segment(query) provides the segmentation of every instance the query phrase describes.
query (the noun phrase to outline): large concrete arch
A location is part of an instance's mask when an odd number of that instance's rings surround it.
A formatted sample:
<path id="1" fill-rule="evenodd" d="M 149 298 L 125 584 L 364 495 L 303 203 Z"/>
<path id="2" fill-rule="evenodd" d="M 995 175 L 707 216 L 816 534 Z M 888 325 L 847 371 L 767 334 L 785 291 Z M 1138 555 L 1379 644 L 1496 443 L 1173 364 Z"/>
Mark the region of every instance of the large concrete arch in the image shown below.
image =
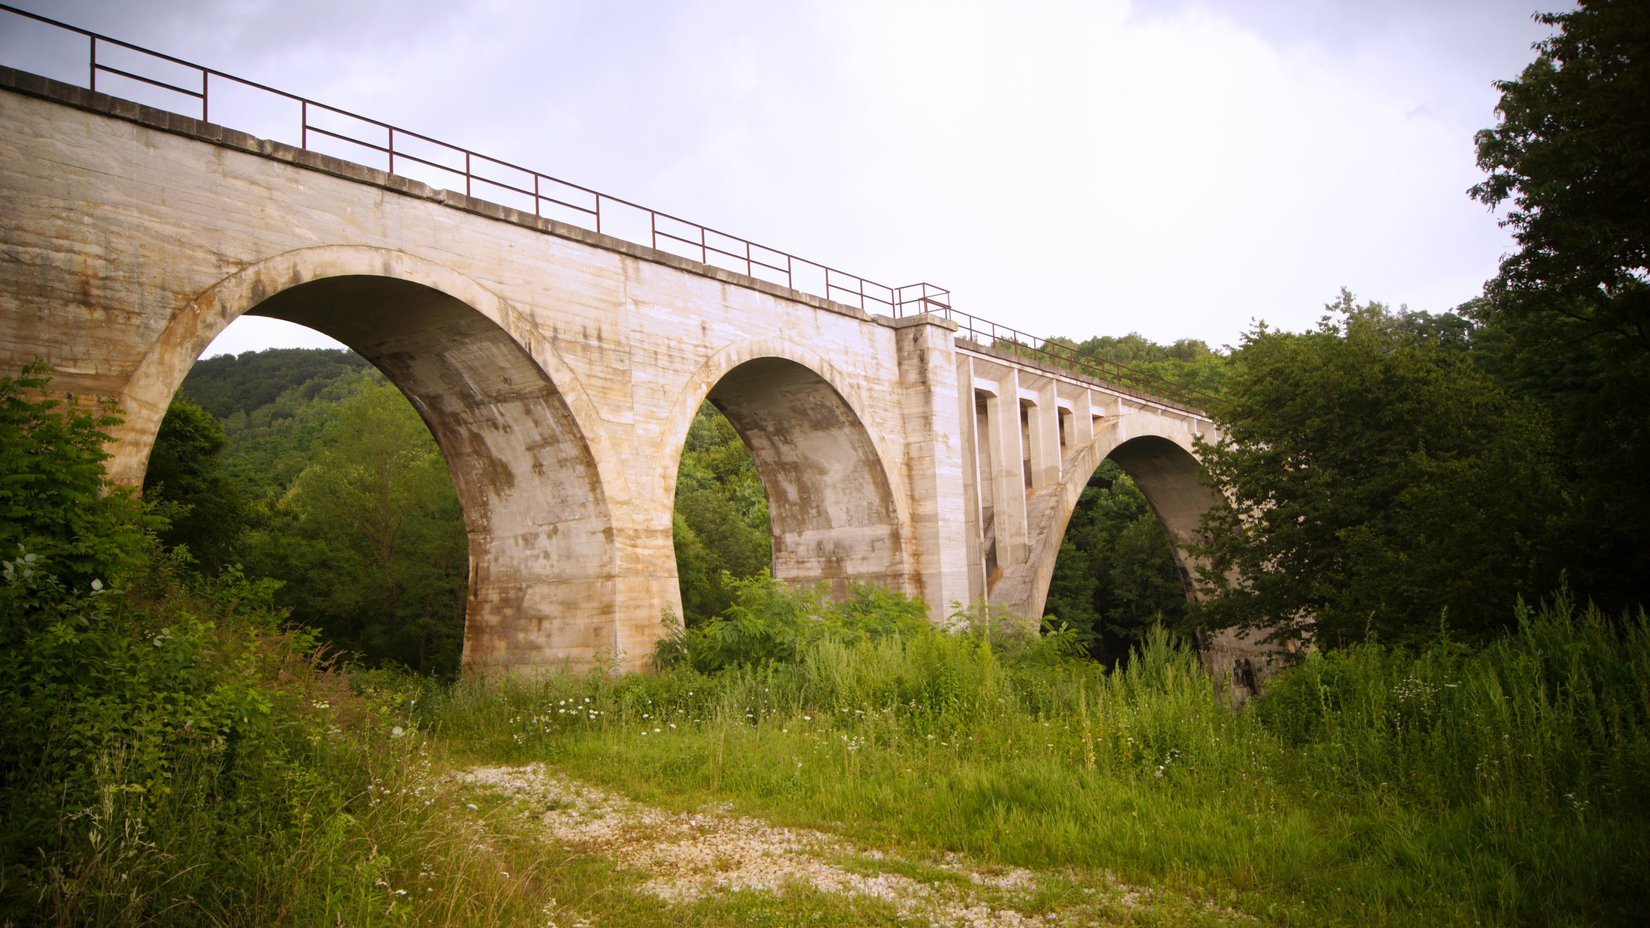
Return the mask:
<path id="1" fill-rule="evenodd" d="M 616 559 L 607 483 L 574 408 L 589 405 L 575 378 L 548 345 L 538 344 L 508 304 L 477 283 L 434 262 L 386 249 L 328 245 L 285 253 L 227 277 L 179 309 L 140 363 L 122 400 L 129 416 L 116 441 L 118 471 L 124 480 L 138 480 L 166 405 L 198 355 L 234 318 L 247 313 L 292 321 L 336 338 L 373 363 L 407 396 L 434 434 L 454 476 L 469 536 L 470 567 L 464 663 L 469 668 L 587 662 L 617 649 L 614 626 Z"/>
<path id="2" fill-rule="evenodd" d="M 679 425 L 661 440 L 662 475 L 672 492 L 693 413 L 707 398 L 728 418 L 751 452 L 763 480 L 772 519 L 775 576 L 800 584 L 827 583 L 839 594 L 856 582 L 872 582 L 900 590 L 908 586 L 909 517 L 890 452 L 865 424 L 855 387 L 828 361 L 809 349 L 777 339 L 743 341 L 713 354 L 690 379 L 669 419 Z"/>
<path id="3" fill-rule="evenodd" d="M 1168 533 L 1176 565 L 1189 598 L 1197 596 L 1196 566 L 1185 547 L 1195 541 L 1202 514 L 1223 501 L 1205 483 L 1188 433 L 1150 421 L 1157 417 L 1141 413 L 1108 420 L 1097 429 L 1092 440 L 1069 455 L 1059 482 L 1042 490 L 1047 496 L 1038 510 L 1040 517 L 1032 535 L 1035 540 L 1024 570 L 1003 577 L 992 601 L 1020 606 L 1019 615 L 1041 616 L 1061 544 L 1084 488 L 1104 459 L 1112 458 L 1134 479 Z"/>

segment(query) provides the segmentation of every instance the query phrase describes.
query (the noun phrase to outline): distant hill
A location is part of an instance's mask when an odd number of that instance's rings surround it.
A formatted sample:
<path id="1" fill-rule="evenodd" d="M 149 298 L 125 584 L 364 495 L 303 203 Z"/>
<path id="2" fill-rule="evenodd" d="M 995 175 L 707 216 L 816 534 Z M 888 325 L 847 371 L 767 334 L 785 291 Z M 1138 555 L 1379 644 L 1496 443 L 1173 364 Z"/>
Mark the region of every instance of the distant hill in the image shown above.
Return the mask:
<path id="1" fill-rule="evenodd" d="M 252 499 L 283 495 L 306 464 L 338 405 L 359 394 L 366 385 L 384 380 L 381 374 L 359 355 L 336 349 L 279 348 L 199 360 L 182 383 L 181 394 L 207 410 L 223 425 L 229 443 L 224 453 L 223 471 L 243 485 Z"/>
<path id="2" fill-rule="evenodd" d="M 326 349 L 278 348 L 261 351 L 222 355 L 198 361 L 185 379 L 183 387 L 189 397 L 221 421 L 226 421 L 237 411 L 249 414 L 276 401 L 286 391 L 319 381 L 323 384 L 351 374 L 357 374 L 370 368 L 366 360 L 350 351 Z"/>

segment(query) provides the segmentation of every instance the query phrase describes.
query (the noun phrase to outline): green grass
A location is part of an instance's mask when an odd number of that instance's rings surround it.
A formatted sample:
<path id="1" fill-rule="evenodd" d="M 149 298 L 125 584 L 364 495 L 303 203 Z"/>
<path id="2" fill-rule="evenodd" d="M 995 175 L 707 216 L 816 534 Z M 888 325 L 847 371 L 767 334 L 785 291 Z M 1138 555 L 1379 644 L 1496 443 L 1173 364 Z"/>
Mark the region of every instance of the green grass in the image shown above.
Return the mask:
<path id="1" fill-rule="evenodd" d="M 1477 654 L 1444 644 L 1414 655 L 1369 646 L 1311 658 L 1276 682 L 1268 696 L 1238 711 L 1222 704 L 1192 655 L 1157 636 L 1124 671 L 1108 675 L 1092 665 L 1017 652 L 976 635 L 909 634 L 811 643 L 792 664 L 742 665 L 708 675 L 685 669 L 634 677 L 557 677 L 530 684 L 463 684 L 430 701 L 424 719 L 446 748 L 462 759 L 541 760 L 642 800 L 680 809 L 721 801 L 780 823 L 816 827 L 912 854 L 958 852 L 982 862 L 1058 871 L 1110 871 L 1125 880 L 1285 924 L 1630 924 L 1650 891 L 1650 632 L 1644 616 L 1617 623 L 1561 600 L 1538 613 L 1526 611 L 1516 634 Z"/>
<path id="2" fill-rule="evenodd" d="M 796 885 L 781 893 L 733 891 L 667 904 L 646 890 L 649 874 L 595 851 L 548 841 L 529 808 L 446 775 L 471 764 L 537 761 L 644 802 L 684 811 L 714 806 L 848 838 L 839 866 L 956 888 L 955 854 L 974 871 L 1017 866 L 1036 872 L 1034 887 L 983 891 L 988 902 L 1077 924 L 1158 925 L 1636 925 L 1650 880 L 1650 618 L 1611 620 L 1563 600 L 1521 613 L 1517 632 L 1478 652 L 1444 643 L 1416 655 L 1369 646 L 1309 657 L 1241 710 L 1224 704 L 1194 655 L 1158 633 L 1121 672 L 1063 656 L 1059 639 L 939 632 L 903 620 L 879 624 L 874 605 L 806 637 L 783 663 L 757 660 L 760 640 L 788 637 L 807 610 L 749 611 L 726 637 L 717 667 L 621 676 L 605 672 L 447 685 L 389 672 L 349 673 L 318 659 L 310 637 L 281 629 L 262 586 L 234 579 L 199 589 L 161 580 L 118 601 L 98 594 L 51 608 L 13 682 L 13 713 L 34 712 L 64 738 L 7 735 L 40 751 L 7 767 L 0 925 L 895 925 L 902 915 L 890 902 Z"/>

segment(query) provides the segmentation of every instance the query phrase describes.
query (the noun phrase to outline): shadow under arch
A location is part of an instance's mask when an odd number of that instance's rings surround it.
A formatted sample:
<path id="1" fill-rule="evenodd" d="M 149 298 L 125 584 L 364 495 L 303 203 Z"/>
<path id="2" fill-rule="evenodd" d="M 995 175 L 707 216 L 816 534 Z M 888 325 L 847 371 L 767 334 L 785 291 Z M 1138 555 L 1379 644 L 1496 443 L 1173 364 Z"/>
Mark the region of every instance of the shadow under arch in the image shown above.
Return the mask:
<path id="1" fill-rule="evenodd" d="M 607 494 L 596 456 L 573 408 L 584 399 L 569 371 L 560 380 L 545 371 L 544 348 L 505 328 L 520 326 L 511 309 L 485 289 L 458 274 L 400 253 L 358 248 L 320 248 L 281 256 L 225 279 L 179 312 L 133 377 L 128 407 L 137 407 L 116 443 L 139 480 L 163 412 L 188 369 L 212 338 L 241 314 L 266 316 L 304 325 L 344 343 L 379 369 L 408 398 L 430 429 L 451 470 L 466 524 L 470 564 L 463 663 L 467 670 L 585 664 L 616 652 L 616 556 Z"/>
<path id="2" fill-rule="evenodd" d="M 699 405 L 707 399 L 730 421 L 752 455 L 769 501 L 775 577 L 799 584 L 828 583 L 834 595 L 843 595 L 854 582 L 869 582 L 909 593 L 907 559 L 908 542 L 902 527 L 909 523 L 883 453 L 851 399 L 834 384 L 841 381 L 827 362 L 791 346 L 750 342 L 724 350 L 705 363 L 679 401 L 671 421 L 680 425 L 664 438 L 660 449 L 667 494 L 674 487 L 689 426 Z"/>
<path id="3" fill-rule="evenodd" d="M 1062 481 L 1050 490 L 1032 535 L 1037 541 L 1023 578 L 1003 577 L 1001 597 L 994 592 L 990 599 L 1013 608 L 1022 606 L 1024 616 L 1042 616 L 1062 541 L 1083 491 L 1103 460 L 1112 459 L 1134 480 L 1164 528 L 1170 542 L 1175 563 L 1188 599 L 1195 599 L 1200 594 L 1196 583 L 1197 565 L 1185 548 L 1196 540 L 1203 513 L 1224 502 L 1204 481 L 1202 467 L 1188 446 L 1175 439 L 1155 434 L 1127 434 L 1114 422 L 1098 433 L 1090 444 L 1076 451 L 1066 464 Z"/>

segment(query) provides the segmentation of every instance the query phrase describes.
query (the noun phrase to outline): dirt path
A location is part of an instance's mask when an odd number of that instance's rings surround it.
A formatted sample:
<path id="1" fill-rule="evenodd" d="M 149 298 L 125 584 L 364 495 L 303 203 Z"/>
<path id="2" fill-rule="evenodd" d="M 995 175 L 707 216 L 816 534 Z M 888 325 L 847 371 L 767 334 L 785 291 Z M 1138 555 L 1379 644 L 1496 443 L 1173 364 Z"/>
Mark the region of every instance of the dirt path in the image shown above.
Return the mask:
<path id="1" fill-rule="evenodd" d="M 676 812 L 649 806 L 575 780 L 540 764 L 516 767 L 476 767 L 456 774 L 458 782 L 508 796 L 521 816 L 536 820 L 545 840 L 570 848 L 601 855 L 617 865 L 650 874 L 642 890 L 668 902 L 690 902 L 714 893 L 736 890 L 779 893 L 799 887 L 823 893 L 877 898 L 892 906 L 902 918 L 961 928 L 1012 928 L 1158 921 L 1141 909 L 1152 901 L 1150 891 L 1114 882 L 1096 890 L 1091 876 L 1076 889 L 1070 875 L 1040 874 L 1017 868 L 975 866 L 955 857 L 906 861 L 819 831 L 783 827 L 718 810 Z M 1237 914 L 1199 906 L 1195 921 L 1207 924 L 1243 921 Z M 1051 908 L 1044 883 L 1060 881 L 1060 896 L 1078 898 Z"/>

